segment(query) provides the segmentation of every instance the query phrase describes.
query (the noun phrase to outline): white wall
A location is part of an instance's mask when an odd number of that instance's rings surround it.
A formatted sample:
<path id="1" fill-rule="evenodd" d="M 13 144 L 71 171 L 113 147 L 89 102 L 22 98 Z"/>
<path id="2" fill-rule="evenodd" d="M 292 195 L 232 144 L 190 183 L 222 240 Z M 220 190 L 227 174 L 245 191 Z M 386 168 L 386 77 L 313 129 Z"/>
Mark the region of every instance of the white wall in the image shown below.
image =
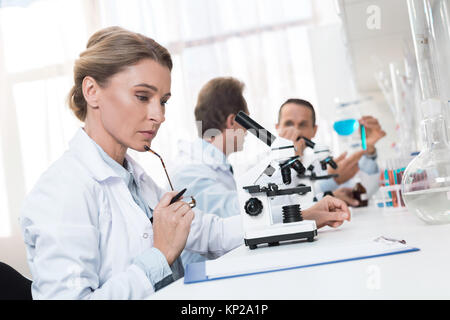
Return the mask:
<path id="1" fill-rule="evenodd" d="M 26 276 L 30 276 L 28 265 L 26 261 L 25 249 L 18 223 L 18 215 L 23 197 L 25 196 L 25 185 L 22 183 L 23 179 L 20 162 L 21 160 L 19 138 L 12 133 L 18 132 L 15 126 L 17 125 L 15 107 L 8 85 L 8 79 L 4 78 L 5 72 L 0 72 L 0 74 L 4 77 L 0 79 L 0 117 L 0 137 L 1 141 L 0 146 L 3 150 L 0 150 L 0 155 L 4 156 L 0 161 L 0 168 L 5 168 L 0 174 L 0 193 L 5 196 L 0 205 L 0 223 L 4 223 L 0 228 L 0 261 L 7 263 Z M 4 60 L 0 49 L 0 68 L 5 68 L 1 63 Z"/>
<path id="2" fill-rule="evenodd" d="M 317 101 L 316 110 L 317 108 L 319 130 L 316 138 L 326 144 L 333 146 L 334 142 L 330 134 L 335 117 L 335 97 L 342 101 L 352 101 L 364 97 L 371 97 L 372 99 L 368 101 L 361 107 L 360 112 L 363 115 L 372 115 L 378 119 L 382 127 L 388 134 L 388 135 L 377 143 L 377 149 L 381 159 L 387 159 L 392 157 L 396 154 L 391 145 L 397 140 L 395 129 L 395 121 L 383 95 L 379 91 L 365 92 L 363 96 L 357 91 L 351 66 L 351 59 L 344 44 L 345 36 L 340 23 L 334 23 L 309 29 L 309 35 L 311 46 Z"/>

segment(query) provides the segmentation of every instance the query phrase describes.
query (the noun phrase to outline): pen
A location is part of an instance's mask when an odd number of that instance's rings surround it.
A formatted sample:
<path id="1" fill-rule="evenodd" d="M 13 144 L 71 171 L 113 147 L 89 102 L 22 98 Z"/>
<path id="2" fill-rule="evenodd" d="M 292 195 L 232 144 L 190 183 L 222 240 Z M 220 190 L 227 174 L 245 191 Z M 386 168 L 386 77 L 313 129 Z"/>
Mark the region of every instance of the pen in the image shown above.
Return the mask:
<path id="1" fill-rule="evenodd" d="M 395 242 L 403 244 L 406 244 L 406 241 L 404 240 L 398 240 L 396 239 L 390 238 L 383 236 L 381 236 L 375 239 L 373 240 L 377 242 L 384 240 L 385 241 Z"/>
<path id="2" fill-rule="evenodd" d="M 184 194 L 187 189 L 185 188 L 181 191 L 171 199 L 169 206 L 170 205 L 174 203 L 180 199 L 183 194 Z M 195 204 L 195 199 L 192 198 L 192 200 L 189 204 L 190 207 L 193 208 L 194 208 L 196 203 Z M 151 217 L 150 220 L 153 225 L 153 217 Z"/>
<path id="3" fill-rule="evenodd" d="M 186 191 L 188 189 L 184 188 L 183 190 L 178 193 L 178 194 L 174 196 L 170 202 L 170 204 L 172 204 L 178 201 Z"/>

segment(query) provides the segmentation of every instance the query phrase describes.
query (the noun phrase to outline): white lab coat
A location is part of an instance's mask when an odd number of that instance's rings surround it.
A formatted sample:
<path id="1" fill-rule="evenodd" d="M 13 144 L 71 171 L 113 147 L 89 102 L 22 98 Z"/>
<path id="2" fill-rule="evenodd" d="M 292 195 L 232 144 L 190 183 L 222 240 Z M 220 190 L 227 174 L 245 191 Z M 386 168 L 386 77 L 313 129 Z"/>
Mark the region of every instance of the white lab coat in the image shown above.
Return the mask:
<path id="1" fill-rule="evenodd" d="M 83 129 L 80 129 L 70 143 L 70 149 L 42 175 L 34 188 L 25 200 L 21 216 L 21 224 L 29 263 L 33 279 L 32 292 L 34 299 L 142 299 L 153 293 L 154 289 L 143 270 L 131 262 L 135 257 L 153 246 L 153 234 L 152 225 L 147 216 L 134 201 L 125 183 L 102 159 L 93 142 Z M 243 232 L 240 216 L 221 219 L 215 215 L 202 213 L 194 208 L 195 213 L 186 247 L 193 251 L 212 254 L 219 256 L 243 243 Z M 164 192 L 152 180 L 137 163 L 127 155 L 127 159 L 135 169 L 136 178 L 141 184 L 142 194 L 150 207 L 154 209 Z"/>

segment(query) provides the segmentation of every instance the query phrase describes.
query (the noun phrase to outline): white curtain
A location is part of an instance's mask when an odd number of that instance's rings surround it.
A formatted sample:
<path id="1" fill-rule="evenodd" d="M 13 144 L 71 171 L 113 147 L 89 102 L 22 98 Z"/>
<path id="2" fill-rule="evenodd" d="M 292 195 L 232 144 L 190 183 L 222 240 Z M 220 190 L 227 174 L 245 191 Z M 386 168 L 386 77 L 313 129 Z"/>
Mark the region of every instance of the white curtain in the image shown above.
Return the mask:
<path id="1" fill-rule="evenodd" d="M 100 27 L 116 25 L 150 36 L 168 48 L 174 60 L 171 91 L 173 95 L 167 106 L 166 121 L 152 147 L 168 161 L 175 160 L 178 138 L 191 139 L 197 137 L 193 112 L 199 88 L 212 78 L 219 76 L 233 76 L 247 84 L 245 93 L 251 115 L 266 128 L 273 130 L 279 106 L 288 98 L 297 97 L 316 102 L 316 96 L 307 30 L 314 22 L 314 8 L 311 0 L 99 0 L 36 0 L 23 7 L 0 7 L 0 77 L 1 85 L 0 196 L 0 237 L 6 237 L 17 230 L 17 219 L 22 201 L 45 169 L 63 153 L 70 139 L 80 124 L 70 112 L 65 100 L 72 83 L 73 61 L 84 48 L 89 36 Z M 161 165 L 151 154 L 134 154 L 161 186 L 167 183 Z M 247 139 L 246 152 L 254 150 L 255 139 Z"/>
<path id="2" fill-rule="evenodd" d="M 143 33 L 155 39 L 169 49 L 174 60 L 172 96 L 166 109 L 166 122 L 151 146 L 169 160 L 176 162 L 177 143 L 181 136 L 186 141 L 196 137 L 195 121 L 193 112 L 199 90 L 210 79 L 219 76 L 234 76 L 246 84 L 245 94 L 252 117 L 273 132 L 279 106 L 288 98 L 295 97 L 316 101 L 307 29 L 314 21 L 312 0 L 283 0 L 279 1 L 265 0 L 156 0 L 152 1 L 138 0 L 129 1 L 113 0 L 104 0 L 99 2 L 101 17 L 101 26 L 119 25 L 131 30 Z M 134 154 L 162 186 L 168 184 L 159 160 L 147 154 Z M 246 139 L 245 153 L 234 154 L 230 159 L 234 166 L 244 165 L 249 156 L 257 152 L 259 142 L 250 137 Z"/>

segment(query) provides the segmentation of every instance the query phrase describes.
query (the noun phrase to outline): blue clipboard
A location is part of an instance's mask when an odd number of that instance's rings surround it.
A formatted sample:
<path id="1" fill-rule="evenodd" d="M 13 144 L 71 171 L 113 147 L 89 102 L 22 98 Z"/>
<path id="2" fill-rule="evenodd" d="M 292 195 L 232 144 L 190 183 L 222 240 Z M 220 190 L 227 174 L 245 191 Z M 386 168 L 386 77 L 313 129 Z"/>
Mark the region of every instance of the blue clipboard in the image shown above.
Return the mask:
<path id="1" fill-rule="evenodd" d="M 205 262 L 192 263 L 187 265 L 185 270 L 184 283 L 187 284 L 208 281 L 252 275 L 288 270 L 311 267 L 330 264 L 345 262 L 350 261 L 360 260 L 393 255 L 411 252 L 421 251 L 419 248 L 411 247 L 407 247 L 396 251 L 371 255 L 348 258 L 322 262 L 313 264 L 303 265 L 294 266 L 286 268 L 275 269 L 263 271 L 238 274 L 230 275 L 219 277 L 209 278 L 206 274 L 206 266 Z"/>

